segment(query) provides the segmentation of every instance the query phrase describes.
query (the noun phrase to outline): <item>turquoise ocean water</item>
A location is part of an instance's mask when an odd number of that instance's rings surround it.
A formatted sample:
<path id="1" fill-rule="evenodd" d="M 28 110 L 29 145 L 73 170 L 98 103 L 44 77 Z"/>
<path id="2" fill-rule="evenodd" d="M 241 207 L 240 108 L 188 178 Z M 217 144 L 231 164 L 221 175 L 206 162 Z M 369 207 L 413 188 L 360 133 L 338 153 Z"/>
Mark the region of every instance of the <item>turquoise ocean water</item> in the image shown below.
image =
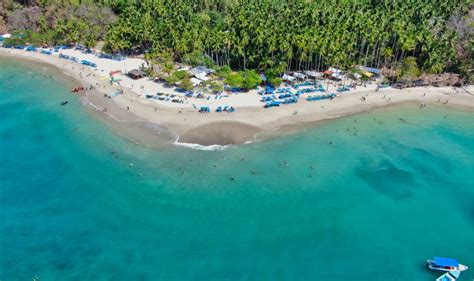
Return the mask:
<path id="1" fill-rule="evenodd" d="M 0 281 L 29 280 L 36 275 L 42 280 L 434 280 L 439 274 L 425 270 L 424 260 L 436 255 L 455 257 L 472 268 L 461 276 L 461 280 L 473 280 L 474 273 L 474 113 L 455 109 L 408 106 L 358 115 L 320 124 L 303 133 L 221 151 L 202 151 L 176 147 L 153 149 L 135 145 L 111 132 L 105 124 L 95 119 L 69 91 L 68 86 L 45 78 L 41 71 L 29 69 L 26 64 L 3 59 L 0 68 Z M 58 106 L 65 99 L 70 100 L 67 106 Z"/>

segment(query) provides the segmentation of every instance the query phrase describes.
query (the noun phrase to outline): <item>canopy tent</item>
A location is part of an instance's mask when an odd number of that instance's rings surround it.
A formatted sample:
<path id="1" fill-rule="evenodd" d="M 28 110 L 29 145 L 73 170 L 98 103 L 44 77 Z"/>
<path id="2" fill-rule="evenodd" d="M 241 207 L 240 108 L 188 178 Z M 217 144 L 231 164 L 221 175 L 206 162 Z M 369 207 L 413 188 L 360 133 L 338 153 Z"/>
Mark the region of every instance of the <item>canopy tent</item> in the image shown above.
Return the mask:
<path id="1" fill-rule="evenodd" d="M 285 74 L 282 76 L 282 79 L 285 81 L 293 82 L 296 78 L 292 76 Z"/>
<path id="2" fill-rule="evenodd" d="M 192 77 L 190 80 L 194 87 L 200 85 L 202 82 L 203 84 L 203 81 L 199 79 Z"/>
<path id="3" fill-rule="evenodd" d="M 375 74 L 373 74 L 367 71 L 363 71 L 362 74 L 363 75 L 370 78 Z"/>
<path id="4" fill-rule="evenodd" d="M 440 266 L 451 267 L 455 267 L 459 266 L 459 262 L 455 259 L 449 258 L 439 257 L 435 257 L 434 260 L 436 264 L 436 265 Z"/>
<path id="5" fill-rule="evenodd" d="M 330 67 L 331 68 L 327 69 L 333 73 L 341 74 L 344 72 L 341 70 L 336 68 Z"/>
<path id="6" fill-rule="evenodd" d="M 304 74 L 299 72 L 294 72 L 293 75 L 295 77 L 298 79 L 303 80 L 307 79 L 307 75 Z"/>
<path id="7" fill-rule="evenodd" d="M 308 77 L 316 79 L 322 77 L 322 73 L 313 71 L 306 71 L 304 72 Z"/>
<path id="8" fill-rule="evenodd" d="M 323 72 L 324 75 L 329 76 L 333 74 L 334 73 L 330 70 L 327 70 Z"/>
<path id="9" fill-rule="evenodd" d="M 362 75 L 358 73 L 354 73 L 352 74 L 354 78 L 358 80 L 358 79 L 362 78 Z"/>
<path id="10" fill-rule="evenodd" d="M 0 37 L 4 39 L 12 38 L 11 37 L 12 35 L 8 33 L 1 35 Z"/>
<path id="11" fill-rule="evenodd" d="M 204 73 L 199 73 L 195 75 L 194 76 L 194 77 L 200 80 L 204 81 L 208 81 L 209 80 L 209 76 L 208 78 Z"/>
<path id="12" fill-rule="evenodd" d="M 344 77 L 344 75 L 337 73 L 332 73 L 331 77 L 337 80 L 342 80 Z"/>
<path id="13" fill-rule="evenodd" d="M 300 72 L 293 72 L 293 76 L 301 80 L 304 80 L 308 78 L 309 77 L 305 74 Z"/>

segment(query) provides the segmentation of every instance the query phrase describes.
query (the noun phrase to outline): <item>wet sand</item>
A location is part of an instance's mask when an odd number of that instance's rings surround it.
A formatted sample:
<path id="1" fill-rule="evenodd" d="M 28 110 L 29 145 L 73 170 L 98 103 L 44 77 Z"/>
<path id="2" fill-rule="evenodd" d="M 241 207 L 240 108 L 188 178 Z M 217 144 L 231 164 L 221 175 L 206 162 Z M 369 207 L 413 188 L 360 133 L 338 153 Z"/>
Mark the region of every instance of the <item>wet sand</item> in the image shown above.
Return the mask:
<path id="1" fill-rule="evenodd" d="M 218 121 L 216 122 L 211 122 L 189 130 L 180 136 L 178 141 L 182 143 L 198 144 L 206 146 L 213 145 L 231 145 L 240 144 L 253 141 L 256 134 L 262 132 L 260 128 L 244 123 L 232 121 Z"/>

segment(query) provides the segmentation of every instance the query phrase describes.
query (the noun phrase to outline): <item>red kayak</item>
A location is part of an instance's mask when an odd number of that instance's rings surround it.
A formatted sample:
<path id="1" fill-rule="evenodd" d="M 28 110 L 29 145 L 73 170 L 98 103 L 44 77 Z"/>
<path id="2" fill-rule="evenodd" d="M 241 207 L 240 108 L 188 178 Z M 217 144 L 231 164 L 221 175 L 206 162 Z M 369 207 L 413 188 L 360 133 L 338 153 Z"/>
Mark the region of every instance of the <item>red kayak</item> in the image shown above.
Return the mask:
<path id="1" fill-rule="evenodd" d="M 70 92 L 77 93 L 84 90 L 84 87 L 77 87 L 75 88 Z"/>

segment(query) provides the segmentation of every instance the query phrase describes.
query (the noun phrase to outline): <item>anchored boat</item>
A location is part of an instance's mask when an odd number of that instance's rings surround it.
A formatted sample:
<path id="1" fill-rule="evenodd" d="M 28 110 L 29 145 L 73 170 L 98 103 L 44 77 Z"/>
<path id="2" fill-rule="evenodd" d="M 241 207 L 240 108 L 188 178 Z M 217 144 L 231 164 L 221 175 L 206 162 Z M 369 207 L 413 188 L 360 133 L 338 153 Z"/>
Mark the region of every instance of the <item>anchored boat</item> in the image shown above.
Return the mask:
<path id="1" fill-rule="evenodd" d="M 456 259 L 440 257 L 436 257 L 432 260 L 427 260 L 427 264 L 429 268 L 433 270 L 448 271 L 448 272 L 459 271 L 459 272 L 467 270 L 468 268 L 467 266 L 459 263 Z"/>

